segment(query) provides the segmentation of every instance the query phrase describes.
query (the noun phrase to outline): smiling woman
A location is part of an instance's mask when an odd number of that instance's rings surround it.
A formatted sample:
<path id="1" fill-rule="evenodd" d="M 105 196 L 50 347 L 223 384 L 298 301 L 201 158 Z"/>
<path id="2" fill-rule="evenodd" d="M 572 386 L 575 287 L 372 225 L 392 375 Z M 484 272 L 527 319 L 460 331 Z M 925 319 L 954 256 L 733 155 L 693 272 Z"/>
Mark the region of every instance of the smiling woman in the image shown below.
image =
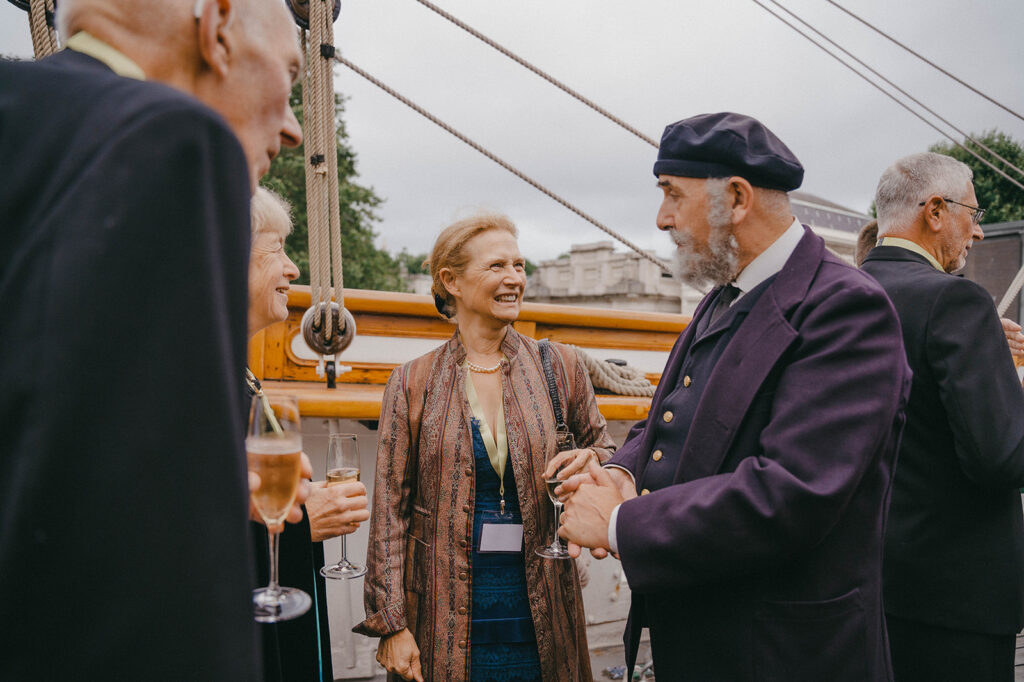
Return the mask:
<path id="1" fill-rule="evenodd" d="M 573 682 L 592 680 L 578 573 L 572 560 L 547 562 L 533 551 L 548 541 L 556 524 L 542 476 L 546 462 L 556 453 L 556 425 L 536 342 L 512 329 L 522 306 L 526 275 L 513 224 L 505 216 L 485 214 L 453 224 L 439 235 L 429 260 L 435 304 L 441 314 L 456 321 L 457 331 L 445 345 L 396 369 L 388 382 L 381 410 L 374 500 L 364 596 L 367 618 L 356 631 L 381 638 L 376 659 L 392 674 L 388 679 L 503 681 L 555 680 Z M 566 406 L 566 421 L 581 449 L 565 452 L 569 473 L 609 457 L 613 447 L 584 368 L 571 348 L 552 342 L 552 365 L 560 403 Z"/>
<path id="2" fill-rule="evenodd" d="M 249 274 L 249 296 L 248 327 L 250 337 L 271 324 L 287 319 L 287 296 L 291 281 L 299 276 L 299 270 L 284 251 L 284 241 L 292 229 L 289 205 L 281 196 L 260 186 L 251 201 L 252 221 L 251 252 Z"/>

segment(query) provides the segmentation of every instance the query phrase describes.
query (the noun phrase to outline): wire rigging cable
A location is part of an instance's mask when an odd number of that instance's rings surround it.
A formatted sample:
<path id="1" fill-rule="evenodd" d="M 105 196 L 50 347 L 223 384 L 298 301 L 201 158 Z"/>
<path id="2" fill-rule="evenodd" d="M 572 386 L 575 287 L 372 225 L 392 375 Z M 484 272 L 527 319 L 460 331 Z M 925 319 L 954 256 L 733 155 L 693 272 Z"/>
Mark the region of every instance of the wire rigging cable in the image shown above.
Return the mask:
<path id="1" fill-rule="evenodd" d="M 627 131 L 656 148 L 659 146 L 657 142 L 615 116 L 595 103 L 517 55 L 440 8 L 426 0 L 415 0 L 421 4 L 488 45 L 557 87 L 593 110 Z"/>
<path id="2" fill-rule="evenodd" d="M 957 146 L 973 156 L 1019 189 L 1024 190 L 1024 185 L 956 139 L 875 82 L 852 66 L 799 28 L 758 0 L 751 0 L 757 5 L 803 37 L 878 90 Z"/>
<path id="3" fill-rule="evenodd" d="M 862 18 L 833 0 L 825 0 L 830 4 L 911 54 L 956 82 L 1021 120 L 1024 121 L 1024 116 L 1004 105 L 936 64 L 876 27 Z"/>
<path id="4" fill-rule="evenodd" d="M 953 138 L 873 81 L 799 29 L 784 18 L 757 0 L 753 2 L 791 28 L 820 49 L 828 54 L 894 101 L 931 127 L 950 140 L 957 146 L 965 150 L 994 171 L 1019 188 L 1024 189 L 1022 185 L 976 153 Z M 1011 282 L 997 309 L 999 316 L 1004 315 L 1013 299 L 1020 290 L 1024 284 L 1024 264 Z M 847 54 L 849 53 L 774 0 L 769 0 L 809 28 L 817 33 Z M 857 59 L 859 63 L 878 75 L 875 71 Z M 925 108 L 931 113 L 945 122 L 942 118 Z M 1019 173 L 1020 169 L 1008 164 Z M 888 84 L 893 84 L 883 77 Z M 903 93 L 911 99 L 916 102 L 912 97 Z M 1004 158 L 996 156 L 1005 162 Z"/>
<path id="5" fill-rule="evenodd" d="M 333 52 L 333 58 L 337 61 L 457 138 L 572 212 L 622 243 L 644 258 L 655 264 L 663 271 L 671 275 L 672 271 L 664 262 L 648 253 L 622 235 L 611 229 L 547 188 L 504 161 L 483 147 L 428 112 L 346 59 L 340 56 L 332 46 L 324 45 L 324 49 Z"/>
<path id="6" fill-rule="evenodd" d="M 965 140 L 970 142 L 994 157 L 1024 178 L 1024 171 L 978 140 L 973 138 L 954 124 L 929 107 L 865 62 L 840 45 L 776 0 L 768 0 L 774 5 L 820 37 L 891 87 L 930 114 L 962 136 Z"/>

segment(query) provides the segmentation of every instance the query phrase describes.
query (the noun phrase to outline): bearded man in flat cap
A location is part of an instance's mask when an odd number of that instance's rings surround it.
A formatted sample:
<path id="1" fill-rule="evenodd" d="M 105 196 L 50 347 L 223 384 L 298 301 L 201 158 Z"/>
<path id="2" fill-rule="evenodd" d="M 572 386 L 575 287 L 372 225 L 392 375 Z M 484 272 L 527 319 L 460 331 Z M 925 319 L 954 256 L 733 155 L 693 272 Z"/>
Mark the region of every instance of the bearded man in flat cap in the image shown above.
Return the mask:
<path id="1" fill-rule="evenodd" d="M 822 240 L 792 217 L 787 193 L 802 184 L 803 168 L 789 149 L 761 123 L 746 116 L 724 113 L 697 116 L 666 127 L 654 171 L 664 196 L 656 223 L 676 241 L 678 275 L 692 286 L 713 285 L 671 353 L 646 420 L 638 423 L 605 469 L 595 467 L 561 486 L 568 495 L 562 536 L 602 557 L 608 551 L 619 554 L 633 599 L 625 636 L 627 662 L 633 666 L 642 627 L 650 628 L 656 678 L 670 680 L 884 680 L 892 678 L 881 596 L 881 552 L 888 496 L 910 383 L 896 312 L 877 283 L 828 252 Z"/>

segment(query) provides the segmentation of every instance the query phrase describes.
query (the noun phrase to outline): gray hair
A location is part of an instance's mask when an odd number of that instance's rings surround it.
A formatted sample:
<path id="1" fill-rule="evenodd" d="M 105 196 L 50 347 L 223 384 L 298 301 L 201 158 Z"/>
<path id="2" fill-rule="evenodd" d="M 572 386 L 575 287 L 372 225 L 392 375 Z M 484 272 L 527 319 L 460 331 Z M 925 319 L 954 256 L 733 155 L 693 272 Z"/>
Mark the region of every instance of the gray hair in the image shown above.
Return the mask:
<path id="1" fill-rule="evenodd" d="M 259 186 L 253 196 L 251 202 L 251 233 L 253 237 L 260 232 L 270 230 L 280 230 L 280 225 L 284 227 L 283 235 L 287 236 L 292 230 L 291 207 L 287 200 L 275 192 L 263 186 Z"/>
<path id="2" fill-rule="evenodd" d="M 792 221 L 792 211 L 789 196 L 785 191 L 755 187 L 754 190 L 760 204 L 764 212 L 775 218 L 788 221 Z"/>
<path id="3" fill-rule="evenodd" d="M 708 220 L 712 224 L 720 223 L 727 220 L 731 211 L 725 193 L 728 186 L 728 178 L 722 177 L 720 178 L 707 178 L 705 187 L 709 200 Z M 788 220 L 791 216 L 791 208 L 789 196 L 786 192 L 758 187 L 754 187 L 754 193 L 763 211 L 774 217 Z"/>
<path id="4" fill-rule="evenodd" d="M 904 226 L 911 221 L 919 209 L 919 203 L 934 195 L 960 200 L 972 180 L 973 172 L 967 165 L 946 155 L 928 152 L 911 155 L 898 160 L 884 171 L 878 183 L 875 198 L 879 236 Z"/>

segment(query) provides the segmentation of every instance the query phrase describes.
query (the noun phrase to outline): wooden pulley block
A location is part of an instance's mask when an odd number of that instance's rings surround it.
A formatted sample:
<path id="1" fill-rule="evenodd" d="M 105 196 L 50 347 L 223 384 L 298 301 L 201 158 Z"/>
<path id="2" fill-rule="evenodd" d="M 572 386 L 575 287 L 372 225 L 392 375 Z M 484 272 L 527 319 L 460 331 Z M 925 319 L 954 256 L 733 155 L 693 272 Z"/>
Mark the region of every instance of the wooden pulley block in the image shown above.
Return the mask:
<path id="1" fill-rule="evenodd" d="M 312 306 L 304 313 L 301 323 L 301 328 L 304 340 L 311 349 L 322 355 L 335 355 L 341 353 L 351 344 L 356 334 L 356 327 L 354 318 L 348 310 L 340 307 L 336 302 L 331 301 L 329 304 L 317 303 Z M 326 324 L 332 324 L 330 339 L 326 338 L 325 329 Z"/>
<path id="2" fill-rule="evenodd" d="M 304 30 L 308 30 L 309 26 L 309 4 L 310 0 L 287 0 L 287 4 L 297 25 Z M 340 13 L 341 0 L 312 0 L 315 2 L 333 2 L 332 21 L 337 21 Z"/>

